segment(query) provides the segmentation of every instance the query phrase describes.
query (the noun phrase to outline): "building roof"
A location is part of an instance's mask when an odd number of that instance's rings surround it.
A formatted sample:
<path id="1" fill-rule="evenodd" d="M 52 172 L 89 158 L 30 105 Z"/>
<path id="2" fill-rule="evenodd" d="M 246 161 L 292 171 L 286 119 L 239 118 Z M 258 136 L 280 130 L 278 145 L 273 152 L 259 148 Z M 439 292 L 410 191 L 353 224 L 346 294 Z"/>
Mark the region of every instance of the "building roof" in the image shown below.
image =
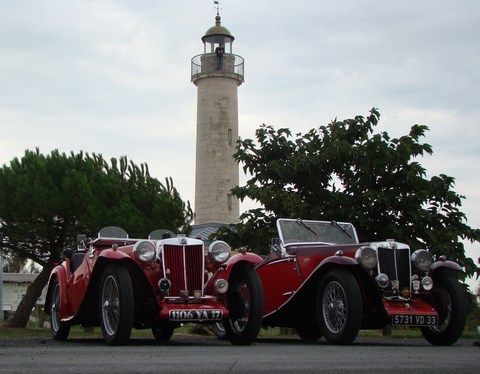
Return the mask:
<path id="1" fill-rule="evenodd" d="M 219 222 L 209 222 L 205 223 L 196 225 L 192 225 L 192 230 L 188 237 L 197 238 L 202 239 L 205 243 L 209 243 L 209 239 L 208 239 L 210 235 L 217 232 L 219 228 L 225 226 L 229 226 L 228 224 Z"/>
<path id="2" fill-rule="evenodd" d="M 20 283 L 31 283 L 35 280 L 38 275 L 39 274 L 33 273 L 3 273 L 3 282 Z"/>

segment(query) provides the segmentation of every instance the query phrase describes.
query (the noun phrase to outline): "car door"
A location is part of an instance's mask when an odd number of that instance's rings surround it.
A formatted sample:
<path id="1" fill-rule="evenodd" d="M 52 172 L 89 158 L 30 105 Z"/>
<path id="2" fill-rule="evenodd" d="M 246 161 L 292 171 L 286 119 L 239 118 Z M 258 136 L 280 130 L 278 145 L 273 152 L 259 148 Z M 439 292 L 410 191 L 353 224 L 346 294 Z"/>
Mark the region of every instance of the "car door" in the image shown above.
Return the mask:
<path id="1" fill-rule="evenodd" d="M 264 290 L 264 316 L 274 312 L 286 303 L 295 293 L 301 284 L 301 279 L 299 275 L 295 256 L 286 257 L 282 258 L 278 256 L 269 256 L 256 270 L 262 282 Z"/>

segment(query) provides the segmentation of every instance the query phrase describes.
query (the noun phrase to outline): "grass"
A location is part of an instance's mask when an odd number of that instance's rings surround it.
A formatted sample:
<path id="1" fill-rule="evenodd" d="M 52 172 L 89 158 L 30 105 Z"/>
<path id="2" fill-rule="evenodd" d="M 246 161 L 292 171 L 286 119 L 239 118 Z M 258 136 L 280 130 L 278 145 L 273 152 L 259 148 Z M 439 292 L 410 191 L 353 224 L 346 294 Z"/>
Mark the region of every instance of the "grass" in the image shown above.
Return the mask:
<path id="1" fill-rule="evenodd" d="M 0 339 L 17 339 L 40 338 L 49 338 L 51 337 L 49 328 L 37 328 L 33 327 L 21 328 L 16 328 L 0 327 Z M 101 327 L 96 327 L 91 330 L 86 330 L 80 326 L 72 326 L 69 338 L 102 338 Z M 282 329 L 275 327 L 276 328 L 261 329 L 259 337 L 263 338 L 288 337 L 290 336 L 295 337 L 297 336 L 293 329 Z M 390 337 L 397 338 L 421 338 L 422 336 L 420 329 L 416 328 L 392 328 Z M 204 329 L 198 329 L 188 325 L 177 328 L 174 333 L 208 335 L 210 333 Z M 132 333 L 132 338 L 153 338 L 150 329 L 138 330 L 133 328 Z M 360 330 L 359 337 L 383 337 L 381 330 Z M 474 329 L 467 326 L 461 338 L 479 338 L 476 328 Z M 201 330 L 205 330 L 203 333 Z"/>
<path id="2" fill-rule="evenodd" d="M 35 323 L 30 323 L 27 328 L 10 328 L 0 325 L 0 339 L 51 338 L 50 328 L 40 328 L 36 327 Z M 480 338 L 477 331 L 477 326 L 480 326 L 480 308 L 475 308 L 467 315 L 467 323 L 462 338 Z M 101 327 L 97 327 L 87 330 L 80 326 L 72 326 L 69 337 L 74 338 L 102 338 Z M 412 338 L 423 337 L 419 328 L 399 327 L 393 327 L 389 336 L 395 338 Z M 294 329 L 269 328 L 267 329 L 261 329 L 259 337 L 268 338 L 297 336 Z M 207 328 L 199 328 L 194 324 L 187 324 L 176 329 L 174 333 L 193 334 L 205 335 L 210 333 Z M 132 333 L 132 337 L 143 338 L 151 338 L 153 337 L 150 329 L 138 330 L 133 328 Z M 361 330 L 358 336 L 371 337 L 382 337 L 382 330 Z"/>

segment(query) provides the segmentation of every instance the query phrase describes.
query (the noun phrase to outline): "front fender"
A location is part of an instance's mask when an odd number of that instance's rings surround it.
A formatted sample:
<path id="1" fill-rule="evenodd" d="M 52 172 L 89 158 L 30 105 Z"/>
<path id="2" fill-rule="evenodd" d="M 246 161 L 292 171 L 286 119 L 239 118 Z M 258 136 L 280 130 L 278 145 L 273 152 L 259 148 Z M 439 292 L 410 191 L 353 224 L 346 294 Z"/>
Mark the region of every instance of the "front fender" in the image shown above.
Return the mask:
<path id="1" fill-rule="evenodd" d="M 127 267 L 128 270 L 132 273 L 132 277 L 137 278 L 138 281 L 138 274 L 136 275 L 135 269 L 139 274 L 143 274 L 143 271 L 141 271 L 141 265 L 136 262 L 132 257 L 127 254 L 123 252 L 112 250 L 103 251 L 99 254 L 91 273 L 91 278 L 88 287 L 87 292 L 94 292 L 100 285 L 100 280 L 104 270 L 108 266 L 113 263 L 120 263 Z"/>
<path id="2" fill-rule="evenodd" d="M 91 291 L 91 287 L 99 287 L 100 279 L 103 272 L 106 267 L 113 262 L 121 261 L 124 263 L 133 265 L 134 262 L 138 266 L 132 258 L 127 254 L 123 252 L 111 249 L 107 250 L 103 250 L 98 256 L 91 271 L 91 277 L 87 291 L 87 292 Z"/>
<path id="3" fill-rule="evenodd" d="M 125 258 L 132 259 L 131 256 L 121 251 L 117 251 L 112 249 L 107 249 L 109 250 L 104 250 L 98 255 L 98 259 L 102 258 L 115 259 L 123 259 Z"/>
<path id="4" fill-rule="evenodd" d="M 67 290 L 67 271 L 64 265 L 60 264 L 55 267 L 52 271 L 49 278 L 44 308 L 45 311 L 49 316 L 50 312 L 51 299 L 53 290 L 52 287 L 52 283 L 54 279 L 57 279 L 60 289 L 60 318 L 66 318 L 69 313 L 66 288 Z"/>
<path id="5" fill-rule="evenodd" d="M 361 265 L 354 259 L 350 257 L 334 255 L 326 258 L 322 261 L 316 267 L 305 280 L 304 285 L 306 285 L 312 282 L 317 285 L 321 280 L 323 276 L 333 268 L 343 268 L 348 267 L 357 274 L 361 274 L 363 269 Z"/>
<path id="6" fill-rule="evenodd" d="M 460 265 L 455 262 L 448 260 L 443 261 L 439 260 L 441 261 L 435 261 L 432 265 L 429 275 L 431 276 L 436 272 L 440 271 L 441 270 L 451 270 L 455 271 L 462 272 L 463 270 Z"/>
<path id="7" fill-rule="evenodd" d="M 354 259 L 350 257 L 335 255 L 337 256 L 331 256 L 326 258 L 321 262 L 320 263 L 315 270 L 316 271 L 321 268 L 325 266 L 333 264 L 345 266 L 359 266 L 358 262 Z"/>
<path id="8" fill-rule="evenodd" d="M 316 288 L 320 283 L 323 278 L 323 276 L 333 269 L 336 268 L 348 268 L 355 276 L 358 282 L 367 284 L 371 279 L 368 275 L 365 269 L 354 259 L 350 257 L 344 256 L 340 256 L 336 255 L 325 258 L 323 261 L 321 261 L 305 280 L 301 288 L 305 288 L 305 286 Z"/>
<path id="9" fill-rule="evenodd" d="M 206 288 L 209 289 L 214 286 L 213 285 L 216 280 L 222 278 L 228 280 L 230 284 L 231 277 L 235 275 L 235 272 L 243 266 L 249 266 L 253 268 L 264 260 L 259 255 L 249 252 L 245 252 L 230 257 L 228 261 L 220 267 L 220 269 L 214 273 L 207 283 Z"/>

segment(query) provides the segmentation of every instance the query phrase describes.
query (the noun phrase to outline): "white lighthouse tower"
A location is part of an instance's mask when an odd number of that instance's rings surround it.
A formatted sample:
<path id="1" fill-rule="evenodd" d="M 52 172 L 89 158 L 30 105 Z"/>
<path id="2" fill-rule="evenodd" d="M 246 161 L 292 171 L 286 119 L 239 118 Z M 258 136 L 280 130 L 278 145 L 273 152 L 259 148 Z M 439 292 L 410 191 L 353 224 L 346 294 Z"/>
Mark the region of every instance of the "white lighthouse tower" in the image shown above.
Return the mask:
<path id="1" fill-rule="evenodd" d="M 234 38 L 226 27 L 221 25 L 221 18 L 217 7 L 217 13 L 214 26 L 208 29 L 202 39 L 204 46 L 204 53 L 191 58 L 191 80 L 197 87 L 196 167 L 195 194 L 195 225 L 205 224 L 209 222 L 237 223 L 239 219 L 239 204 L 238 199 L 231 195 L 230 189 L 239 185 L 239 169 L 238 164 L 233 158 L 238 137 L 238 105 L 237 90 L 244 80 L 244 59 L 232 53 L 232 45 Z M 223 56 L 219 48 L 224 48 Z"/>

